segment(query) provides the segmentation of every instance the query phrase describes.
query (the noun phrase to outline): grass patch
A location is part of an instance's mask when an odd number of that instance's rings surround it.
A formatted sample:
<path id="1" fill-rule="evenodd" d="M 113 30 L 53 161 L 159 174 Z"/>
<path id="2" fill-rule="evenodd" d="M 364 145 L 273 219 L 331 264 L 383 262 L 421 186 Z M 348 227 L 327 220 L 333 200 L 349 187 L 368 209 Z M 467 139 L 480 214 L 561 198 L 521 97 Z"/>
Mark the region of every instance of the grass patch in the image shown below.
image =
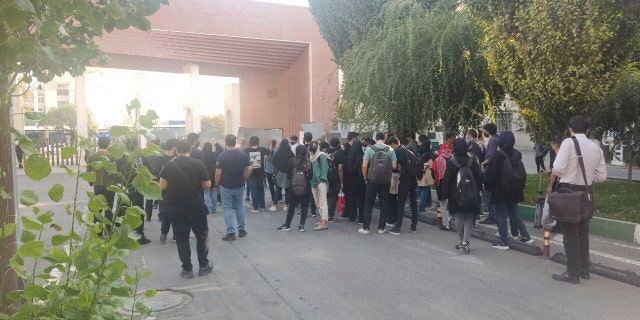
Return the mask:
<path id="1" fill-rule="evenodd" d="M 616 220 L 631 222 L 640 223 L 640 187 L 640 183 L 612 180 L 595 184 L 596 216 Z M 539 179 L 537 175 L 528 175 L 525 191 L 525 202 L 522 204 L 535 206 L 538 195 Z M 543 175 L 542 184 L 543 196 L 546 196 L 546 188 L 549 182 L 549 175 Z"/>

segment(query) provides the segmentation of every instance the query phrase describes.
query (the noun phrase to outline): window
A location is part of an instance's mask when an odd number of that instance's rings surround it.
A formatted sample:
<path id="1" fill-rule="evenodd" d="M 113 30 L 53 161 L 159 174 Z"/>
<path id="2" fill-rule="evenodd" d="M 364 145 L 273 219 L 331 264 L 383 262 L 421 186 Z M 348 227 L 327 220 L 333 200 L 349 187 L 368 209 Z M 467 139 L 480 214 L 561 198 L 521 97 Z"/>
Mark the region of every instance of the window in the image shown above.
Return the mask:
<path id="1" fill-rule="evenodd" d="M 66 96 L 67 98 L 67 102 L 68 104 L 69 88 L 69 83 L 58 83 L 56 84 L 57 94 L 59 96 Z M 64 100 L 59 98 L 59 102 L 61 100 Z"/>
<path id="2" fill-rule="evenodd" d="M 505 131 L 512 131 L 512 116 L 513 116 L 512 112 L 502 112 L 496 114 L 496 123 L 498 131 L 498 132 Z"/>

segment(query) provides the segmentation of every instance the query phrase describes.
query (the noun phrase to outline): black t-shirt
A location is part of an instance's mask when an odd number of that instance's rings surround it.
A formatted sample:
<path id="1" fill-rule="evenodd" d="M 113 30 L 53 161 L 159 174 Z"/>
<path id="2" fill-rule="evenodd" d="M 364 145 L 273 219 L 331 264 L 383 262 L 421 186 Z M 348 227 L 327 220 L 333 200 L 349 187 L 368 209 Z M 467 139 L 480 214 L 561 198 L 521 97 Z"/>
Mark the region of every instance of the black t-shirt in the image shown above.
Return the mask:
<path id="1" fill-rule="evenodd" d="M 220 186 L 229 189 L 238 189 L 244 187 L 244 173 L 246 167 L 250 166 L 248 154 L 240 150 L 227 150 L 218 155 L 216 169 L 222 169 L 222 172 L 220 182 Z"/>
<path id="2" fill-rule="evenodd" d="M 170 205 L 174 205 L 187 206 L 195 208 L 204 206 L 203 197 L 203 190 L 201 185 L 203 181 L 211 180 L 207 171 L 202 161 L 188 157 L 177 157 L 172 160 L 167 162 L 162 169 L 160 173 L 160 177 L 168 181 L 168 187 L 166 191 L 164 200 Z"/>
<path id="3" fill-rule="evenodd" d="M 198 148 L 192 147 L 190 155 L 191 158 L 199 159 L 200 161 L 204 162 L 204 157 L 202 151 L 199 149 Z"/>
<path id="4" fill-rule="evenodd" d="M 255 148 L 248 148 L 243 151 L 249 156 L 252 172 L 250 176 L 260 178 L 265 176 L 264 163 L 264 157 L 270 154 L 269 150 L 263 147 L 259 147 Z"/>

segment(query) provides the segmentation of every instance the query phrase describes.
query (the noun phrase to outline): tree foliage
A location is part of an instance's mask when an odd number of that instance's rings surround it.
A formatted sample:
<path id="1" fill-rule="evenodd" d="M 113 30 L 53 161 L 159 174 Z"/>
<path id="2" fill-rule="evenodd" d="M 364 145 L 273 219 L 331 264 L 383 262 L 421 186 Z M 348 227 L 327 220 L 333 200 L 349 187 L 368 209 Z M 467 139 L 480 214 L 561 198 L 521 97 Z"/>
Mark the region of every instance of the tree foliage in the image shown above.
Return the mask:
<path id="1" fill-rule="evenodd" d="M 74 132 L 77 125 L 77 111 L 75 105 L 69 104 L 65 104 L 60 106 L 49 109 L 46 115 L 46 121 L 47 125 L 53 127 L 57 130 L 69 129 Z"/>
<path id="2" fill-rule="evenodd" d="M 403 132 L 414 132 L 431 127 L 442 120 L 442 124 L 449 130 L 456 130 L 462 125 L 475 125 L 503 96 L 502 90 L 489 74 L 486 61 L 480 50 L 478 39 L 482 36 L 466 12 L 457 10 L 457 1 L 442 0 L 436 1 L 393 0 L 384 2 L 377 14 L 367 11 L 361 15 L 375 16 L 377 23 L 368 26 L 367 30 L 356 29 L 352 32 L 348 25 L 359 21 L 326 21 L 315 16 L 322 30 L 348 30 L 350 47 L 344 52 L 334 50 L 334 54 L 341 57 L 340 62 L 344 75 L 337 115 L 338 119 L 358 125 L 362 128 L 385 123 Z M 359 17 L 352 7 L 337 0 L 324 2 L 327 7 Z M 331 47 L 341 46 L 346 35 L 342 33 L 340 37 L 326 37 Z M 354 38 L 361 39 L 357 43 Z"/>
<path id="3" fill-rule="evenodd" d="M 584 0 L 568 0 L 554 1 L 532 0 L 506 1 L 468 0 L 466 2 L 484 31 L 483 44 L 490 68 L 500 82 L 517 103 L 532 132 L 535 141 L 548 141 L 554 136 L 563 136 L 570 117 L 578 114 L 593 116 L 620 70 L 626 64 L 637 40 L 640 9 L 637 1 L 624 0 L 614 1 Z"/>
<path id="4" fill-rule="evenodd" d="M 225 117 L 222 115 L 208 115 L 204 116 L 201 116 L 201 131 L 203 132 L 208 131 L 212 131 L 217 132 L 220 134 L 224 134 L 225 130 Z"/>

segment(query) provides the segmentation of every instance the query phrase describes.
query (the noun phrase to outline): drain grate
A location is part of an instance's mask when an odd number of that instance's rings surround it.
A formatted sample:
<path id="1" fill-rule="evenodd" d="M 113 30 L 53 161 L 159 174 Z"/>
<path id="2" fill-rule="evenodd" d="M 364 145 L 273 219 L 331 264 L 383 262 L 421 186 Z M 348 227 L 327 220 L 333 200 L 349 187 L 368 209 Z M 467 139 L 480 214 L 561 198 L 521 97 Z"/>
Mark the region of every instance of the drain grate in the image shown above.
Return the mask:
<path id="1" fill-rule="evenodd" d="M 144 293 L 139 293 L 139 298 L 142 303 L 151 309 L 151 315 L 158 314 L 178 309 L 188 304 L 192 301 L 193 297 L 189 294 L 185 292 L 168 289 L 157 290 L 157 294 L 153 297 L 149 298 L 144 298 Z M 124 308 L 125 313 L 130 313 L 132 309 L 128 308 Z"/>

